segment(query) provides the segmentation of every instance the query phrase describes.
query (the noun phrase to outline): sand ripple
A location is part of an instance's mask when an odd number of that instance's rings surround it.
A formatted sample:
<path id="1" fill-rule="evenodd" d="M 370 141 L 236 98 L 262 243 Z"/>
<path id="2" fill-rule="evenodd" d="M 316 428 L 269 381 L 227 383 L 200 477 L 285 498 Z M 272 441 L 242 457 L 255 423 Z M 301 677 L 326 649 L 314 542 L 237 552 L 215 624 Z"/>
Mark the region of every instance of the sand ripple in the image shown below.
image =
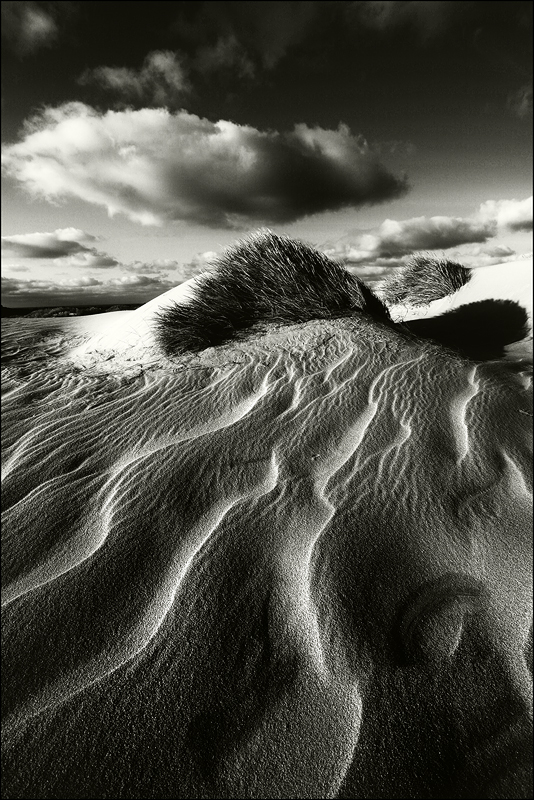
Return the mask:
<path id="1" fill-rule="evenodd" d="M 7 797 L 314 797 L 353 796 L 365 785 L 350 777 L 373 737 L 371 720 L 389 714 L 389 706 L 377 701 L 376 675 L 399 675 L 387 656 L 391 627 L 401 605 L 422 583 L 449 574 L 467 575 L 489 588 L 491 611 L 520 655 L 532 617 L 527 595 L 532 573 L 528 552 L 532 500 L 531 395 L 522 376 L 464 362 L 362 319 L 297 325 L 245 343 L 174 361 L 91 370 L 68 357 L 75 321 L 13 321 L 5 324 L 3 491 L 3 575 L 4 775 L 8 775 Z M 385 753 L 383 796 L 389 796 L 387 759 L 398 756 Z M 402 737 L 392 723 L 383 735 L 398 743 Z"/>

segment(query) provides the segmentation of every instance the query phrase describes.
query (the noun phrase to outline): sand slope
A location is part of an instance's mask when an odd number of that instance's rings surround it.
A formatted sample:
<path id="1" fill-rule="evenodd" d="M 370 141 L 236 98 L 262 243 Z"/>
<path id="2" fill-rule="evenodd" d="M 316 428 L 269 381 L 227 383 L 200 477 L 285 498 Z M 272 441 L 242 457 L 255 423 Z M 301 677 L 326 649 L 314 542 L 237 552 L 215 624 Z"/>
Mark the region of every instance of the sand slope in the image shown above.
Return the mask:
<path id="1" fill-rule="evenodd" d="M 137 360 L 143 352 L 155 347 L 156 343 L 153 323 L 156 315 L 173 302 L 180 303 L 187 302 L 192 295 L 199 279 L 195 277 L 162 294 L 133 311 L 108 312 L 104 315 L 94 315 L 94 323 L 84 323 L 83 332 L 93 334 L 72 351 L 72 356 L 85 360 L 98 355 L 111 353 L 126 355 L 133 351 Z M 82 327 L 73 330 L 82 333 Z"/>
<path id="2" fill-rule="evenodd" d="M 531 619 L 532 537 L 531 391 L 529 378 L 491 365 L 474 365 L 361 317 L 293 326 L 171 362 L 129 353 L 111 369 L 73 353 L 97 319 L 17 320 L 5 322 L 3 501 L 3 796 L 57 798 L 527 797 L 532 682 L 524 659 Z"/>

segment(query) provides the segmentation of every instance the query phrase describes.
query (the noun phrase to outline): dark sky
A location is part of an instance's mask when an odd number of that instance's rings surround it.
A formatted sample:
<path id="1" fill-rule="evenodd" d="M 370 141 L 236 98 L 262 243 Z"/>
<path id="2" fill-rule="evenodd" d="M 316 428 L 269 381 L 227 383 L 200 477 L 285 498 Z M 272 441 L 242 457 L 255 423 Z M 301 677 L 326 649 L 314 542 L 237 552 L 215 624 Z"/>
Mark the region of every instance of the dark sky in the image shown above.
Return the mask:
<path id="1" fill-rule="evenodd" d="M 524 206 L 532 192 L 532 6 L 531 2 L 258 2 L 2 2 L 3 177 L 4 236 L 56 235 L 56 239 L 76 242 L 65 255 L 44 259 L 41 239 L 34 256 L 16 249 L 33 239 L 7 242 L 8 297 L 36 294 L 36 280 L 45 295 L 60 296 L 62 275 L 67 294 L 124 296 L 125 290 L 149 298 L 240 235 L 263 224 L 324 246 L 350 263 L 383 269 L 384 246 L 366 247 L 365 235 L 384 240 L 383 226 L 389 219 L 406 231 L 420 217 L 424 232 L 432 228 L 431 218 L 458 219 L 483 233 L 435 238 L 440 248 L 469 245 L 466 255 L 482 263 L 497 256 L 474 250 L 488 244 L 507 258 L 530 247 Z M 490 207 L 495 230 L 487 228 Z M 88 247 L 84 234 L 100 243 Z M 432 235 L 424 242 L 432 250 Z"/>

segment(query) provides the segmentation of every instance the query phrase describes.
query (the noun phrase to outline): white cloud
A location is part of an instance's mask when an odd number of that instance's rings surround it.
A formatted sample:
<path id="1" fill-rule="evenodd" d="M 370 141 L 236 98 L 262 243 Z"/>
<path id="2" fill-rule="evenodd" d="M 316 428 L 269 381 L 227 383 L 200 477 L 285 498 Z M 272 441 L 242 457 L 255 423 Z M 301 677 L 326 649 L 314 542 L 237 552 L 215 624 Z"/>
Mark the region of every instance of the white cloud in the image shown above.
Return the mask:
<path id="1" fill-rule="evenodd" d="M 107 280 L 100 280 L 91 276 L 82 276 L 65 280 L 19 279 L 2 277 L 2 302 L 7 305 L 32 306 L 92 304 L 130 303 L 144 303 L 171 288 L 176 284 L 155 277 L 139 275 L 124 275 Z"/>
<path id="2" fill-rule="evenodd" d="M 457 257 L 465 255 L 472 266 L 501 262 L 516 256 L 512 249 L 495 242 L 490 245 L 486 243 L 500 232 L 532 230 L 532 197 L 522 200 L 489 200 L 481 205 L 478 212 L 471 218 L 439 216 L 413 218 L 401 221 L 387 219 L 375 230 L 351 237 L 344 237 L 336 242 L 323 245 L 321 249 L 330 257 L 341 260 L 347 265 L 386 266 L 402 266 L 413 253 L 421 251 L 447 251 L 447 257 L 453 257 L 451 252 L 454 247 Z"/>
<path id="3" fill-rule="evenodd" d="M 137 70 L 125 67 L 116 67 L 102 66 L 84 72 L 78 81 L 83 84 L 98 83 L 102 88 L 116 93 L 122 102 L 135 102 L 145 105 L 161 106 L 174 105 L 182 101 L 183 97 L 188 94 L 191 88 L 184 66 L 176 53 L 169 51 L 153 51 L 147 55 L 141 68 Z"/>
<path id="4" fill-rule="evenodd" d="M 90 246 L 98 238 L 80 229 L 69 227 L 50 232 L 40 233 L 31 233 L 2 237 L 2 252 L 7 255 L 30 259 L 54 259 L 55 265 L 89 268 L 107 268 L 117 266 L 119 262 L 113 257 Z"/>
<path id="5" fill-rule="evenodd" d="M 406 180 L 390 173 L 361 136 L 353 135 L 345 125 L 333 131 L 299 124 L 289 133 L 268 132 L 222 120 L 215 123 L 184 111 L 171 113 L 164 108 L 100 112 L 82 103 L 72 103 L 47 109 L 27 122 L 22 141 L 4 146 L 2 158 L 4 171 L 22 183 L 30 193 L 55 201 L 75 197 L 106 208 L 110 216 L 121 213 L 134 221 L 149 225 L 161 224 L 166 220 L 185 219 L 212 226 L 227 227 L 292 221 L 322 211 L 374 203 L 403 195 L 407 190 Z"/>
<path id="6" fill-rule="evenodd" d="M 497 243 L 489 243 L 484 245 L 465 245 L 447 252 L 446 257 L 454 261 L 457 261 L 470 268 L 484 267 L 516 260 L 519 258 L 518 254 L 509 246 Z"/>
<path id="7" fill-rule="evenodd" d="M 528 231 L 533 229 L 533 197 L 531 196 L 523 200 L 509 200 L 505 199 L 496 201 L 492 200 L 487 201 L 481 205 L 478 215 L 480 219 L 494 220 L 498 226 L 517 231 Z"/>
<path id="8" fill-rule="evenodd" d="M 2 237 L 2 251 L 14 256 L 26 258 L 58 258 L 76 253 L 89 252 L 92 248 L 86 246 L 97 238 L 77 228 L 70 227 L 56 230 L 54 232 L 32 233 Z"/>
<path id="9" fill-rule="evenodd" d="M 167 274 L 169 270 L 173 270 L 179 268 L 180 264 L 177 261 L 169 259 L 157 259 L 149 262 L 141 261 L 128 262 L 128 264 L 124 265 L 127 270 L 135 274 L 156 274 L 158 275 Z"/>
<path id="10" fill-rule="evenodd" d="M 54 262 L 59 266 L 72 266 L 89 269 L 112 266 L 120 268 L 121 274 L 105 279 L 88 274 L 80 275 L 70 274 L 63 278 L 40 278 L 17 279 L 6 274 L 8 268 L 11 273 L 28 271 L 27 267 L 5 267 L 2 282 L 3 303 L 26 306 L 91 304 L 132 303 L 143 303 L 205 270 L 218 254 L 212 250 L 196 254 L 188 264 L 169 259 L 158 259 L 148 262 L 136 261 L 122 265 L 115 259 L 105 255 L 84 252 L 61 258 Z"/>
<path id="11" fill-rule="evenodd" d="M 62 259 L 58 259 L 54 262 L 61 266 L 69 266 L 87 268 L 111 268 L 119 265 L 119 262 L 113 257 L 92 248 L 91 252 L 83 252 L 75 254 Z"/>
<path id="12" fill-rule="evenodd" d="M 75 292 L 81 288 L 88 287 L 102 286 L 103 282 L 90 276 L 82 276 L 77 278 L 56 281 L 43 279 L 20 279 L 2 278 L 2 294 L 12 295 L 20 293 L 29 294 L 37 290 L 41 292 L 48 292 L 52 293 L 60 290 L 63 292 Z"/>
<path id="13" fill-rule="evenodd" d="M 382 258 L 397 260 L 401 257 L 419 250 L 447 249 L 464 243 L 485 241 L 495 235 L 496 227 L 493 220 L 483 221 L 442 216 L 419 217 L 401 221 L 386 219 L 379 227 L 376 232 L 364 233 L 350 242 L 340 243 L 324 250 L 331 257 L 343 259 L 346 263 L 375 263 Z"/>
<path id="14" fill-rule="evenodd" d="M 143 288 L 155 286 L 159 286 L 161 282 L 158 278 L 142 275 L 125 275 L 112 279 L 107 282 L 108 286 L 126 287 L 130 288 L 135 287 L 143 287 Z"/>
<path id="15" fill-rule="evenodd" d="M 392 272 L 393 270 L 391 266 L 373 266 L 351 265 L 347 265 L 347 271 L 364 281 L 366 284 L 372 286 L 382 280 Z"/>
<path id="16" fill-rule="evenodd" d="M 137 261 L 126 264 L 124 267 L 128 272 L 135 273 L 141 273 L 147 275 L 154 274 L 162 278 L 164 277 L 175 285 L 183 282 L 209 268 L 210 263 L 219 255 L 213 251 L 207 251 L 194 255 L 190 262 L 184 263 L 169 259 L 159 259 L 148 262 Z"/>
<path id="17" fill-rule="evenodd" d="M 220 254 L 214 251 L 204 251 L 194 255 L 192 259 L 189 263 L 181 266 L 189 267 L 197 272 L 207 269 L 210 265 Z"/>

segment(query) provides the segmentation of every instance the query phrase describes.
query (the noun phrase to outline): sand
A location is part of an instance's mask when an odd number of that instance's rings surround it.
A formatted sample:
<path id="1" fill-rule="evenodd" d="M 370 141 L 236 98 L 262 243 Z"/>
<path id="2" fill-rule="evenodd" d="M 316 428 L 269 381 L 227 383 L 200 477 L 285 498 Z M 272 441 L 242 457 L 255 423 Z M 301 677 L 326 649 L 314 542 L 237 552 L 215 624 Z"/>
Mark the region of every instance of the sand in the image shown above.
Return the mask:
<path id="1" fill-rule="evenodd" d="M 84 340 L 77 348 L 73 348 L 71 355 L 85 360 L 95 355 L 99 357 L 105 354 L 127 354 L 133 351 L 137 360 L 141 358 L 141 351 L 151 350 L 156 346 L 153 323 L 156 315 L 172 303 L 183 303 L 189 300 L 199 279 L 194 277 L 157 297 L 133 311 L 108 312 L 107 314 L 93 315 L 95 321 L 86 324 L 83 329 L 72 329 L 80 333 L 91 333 L 90 337 Z"/>
<path id="2" fill-rule="evenodd" d="M 133 315 L 150 320 L 144 311 L 48 320 L 8 320 L 4 325 L 3 440 L 3 796 L 7 798 L 164 798 L 531 797 L 532 678 L 525 657 L 532 620 L 532 391 L 529 373 L 495 364 L 473 364 L 363 316 L 276 328 L 247 340 L 169 361 L 146 336 L 126 350 L 114 345 L 132 325 Z"/>
<path id="3" fill-rule="evenodd" d="M 518 260 L 475 269 L 472 270 L 472 276 L 468 283 L 457 292 L 423 306 L 392 306 L 390 310 L 392 317 L 395 321 L 406 321 L 423 317 L 433 317 L 469 303 L 490 299 L 510 300 L 521 303 L 526 310 L 532 327 L 533 307 L 532 291 L 533 257 L 517 259 Z"/>

